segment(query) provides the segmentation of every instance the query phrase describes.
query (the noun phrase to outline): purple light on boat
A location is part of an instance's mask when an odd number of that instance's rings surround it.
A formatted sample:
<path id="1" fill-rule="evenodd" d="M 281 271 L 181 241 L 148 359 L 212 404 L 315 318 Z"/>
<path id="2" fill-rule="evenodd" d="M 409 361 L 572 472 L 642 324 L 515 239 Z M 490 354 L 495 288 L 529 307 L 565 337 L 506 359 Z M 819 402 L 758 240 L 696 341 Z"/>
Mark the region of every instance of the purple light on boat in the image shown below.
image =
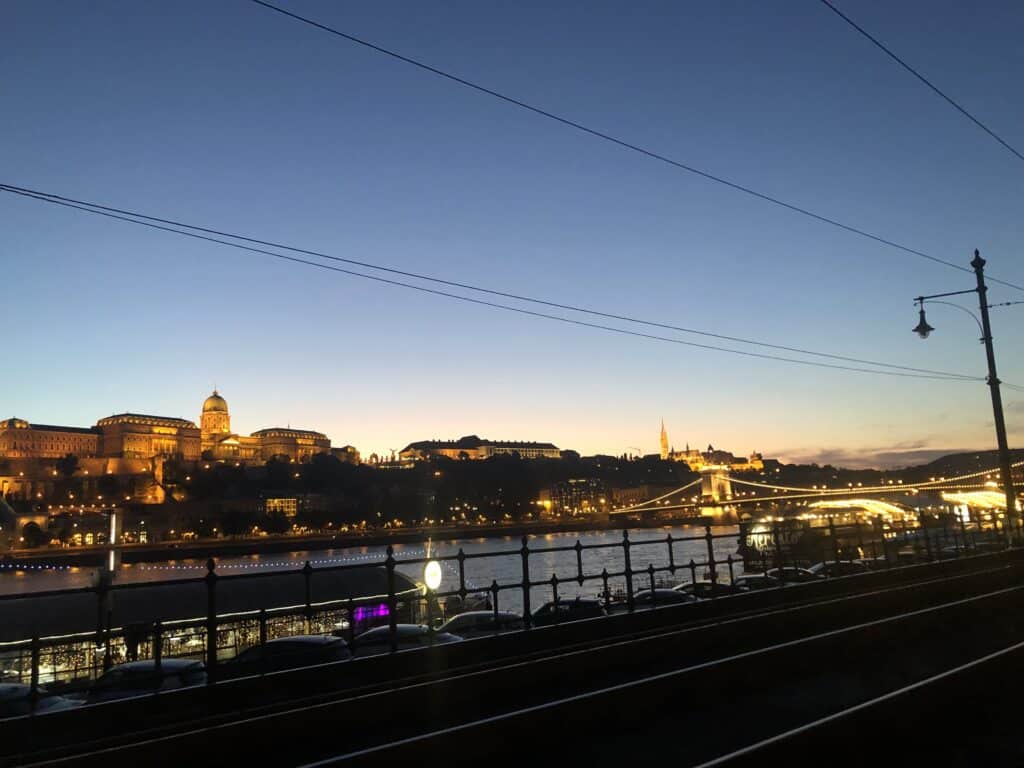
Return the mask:
<path id="1" fill-rule="evenodd" d="M 371 618 L 380 618 L 389 616 L 389 610 L 387 604 L 383 603 L 375 606 L 360 606 L 355 608 L 353 612 L 353 621 L 358 622 Z"/>

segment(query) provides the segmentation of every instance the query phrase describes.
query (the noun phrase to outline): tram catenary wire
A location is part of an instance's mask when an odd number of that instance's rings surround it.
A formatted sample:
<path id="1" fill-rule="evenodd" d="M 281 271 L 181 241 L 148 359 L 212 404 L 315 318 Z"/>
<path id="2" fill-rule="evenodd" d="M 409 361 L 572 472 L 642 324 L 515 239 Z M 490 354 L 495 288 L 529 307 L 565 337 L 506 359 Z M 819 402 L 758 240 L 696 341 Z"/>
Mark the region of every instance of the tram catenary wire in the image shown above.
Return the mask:
<path id="1" fill-rule="evenodd" d="M 282 15 L 450 81 L 589 135 L 681 170 L 823 223 L 922 258 L 971 274 L 971 269 L 896 242 L 787 201 L 717 175 L 601 131 L 423 62 L 263 0 L 251 0 L 251 2 Z M 1024 291 L 1023 286 L 989 276 L 991 281 Z"/>
<path id="2" fill-rule="evenodd" d="M 340 273 L 381 283 L 487 307 L 604 331 L 743 356 L 809 366 L 888 376 L 962 382 L 976 382 L 984 380 L 980 376 L 933 370 L 819 352 L 716 334 L 517 295 L 343 258 L 171 220 L 0 183 L 0 191 L 149 228 Z M 862 365 L 842 365 L 729 348 L 610 326 L 494 302 L 380 276 L 334 266 L 243 244 L 244 242 L 265 244 L 271 247 L 305 254 L 432 282 L 500 296 L 520 301 L 561 308 L 566 310 L 760 346 L 791 351 L 795 353 L 854 362 Z M 879 369 L 864 368 L 863 365 L 874 365 Z M 215 237 L 200 233 L 215 233 L 221 237 Z"/>

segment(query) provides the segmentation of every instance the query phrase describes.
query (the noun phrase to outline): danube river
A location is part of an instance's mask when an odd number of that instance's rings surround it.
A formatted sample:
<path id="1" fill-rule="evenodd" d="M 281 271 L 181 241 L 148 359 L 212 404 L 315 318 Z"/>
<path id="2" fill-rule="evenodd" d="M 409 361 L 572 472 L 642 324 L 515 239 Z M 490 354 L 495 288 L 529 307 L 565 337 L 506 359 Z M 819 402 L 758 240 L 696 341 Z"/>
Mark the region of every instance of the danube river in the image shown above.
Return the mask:
<path id="1" fill-rule="evenodd" d="M 602 590 L 601 580 L 588 581 L 581 587 L 577 582 L 577 551 L 547 551 L 559 547 L 603 545 L 613 545 L 581 551 L 583 570 L 586 575 L 599 575 L 604 568 L 612 573 L 624 570 L 622 531 L 584 531 L 568 533 L 552 533 L 529 537 L 531 582 L 549 582 L 553 574 L 558 575 L 560 597 L 595 596 Z M 678 569 L 673 580 L 690 580 L 689 560 L 697 562 L 696 578 L 707 577 L 707 569 L 699 564 L 706 561 L 708 552 L 703 526 L 679 525 L 630 530 L 630 562 L 634 572 L 669 565 L 668 535 L 673 536 L 672 556 Z M 494 580 L 500 585 L 518 584 L 522 577 L 521 540 L 516 536 L 440 539 L 429 543 L 430 556 L 456 555 L 460 548 L 467 556 L 499 552 L 504 554 L 483 558 L 468 557 L 465 562 L 466 584 L 470 590 L 486 589 Z M 384 545 L 215 558 L 218 573 L 227 574 L 272 570 L 279 571 L 300 569 L 308 559 L 314 568 L 365 562 L 384 562 Z M 87 587 L 96 583 L 97 569 L 70 566 L 50 567 L 38 563 L 21 570 L 14 564 L 0 570 L 0 594 L 29 594 L 42 591 Z M 115 575 L 115 583 L 154 582 L 205 575 L 205 558 L 122 565 Z M 393 545 L 400 571 L 419 581 L 423 565 L 401 565 L 402 560 L 426 557 L 428 543 Z M 716 561 L 724 561 L 728 555 L 737 556 L 737 527 L 715 526 L 714 550 Z M 445 561 L 440 591 L 459 589 L 458 566 L 456 561 Z M 500 591 L 499 608 L 522 611 L 522 592 L 517 588 Z M 551 597 L 551 586 L 534 586 L 530 599 L 534 608 Z M 637 574 L 634 583 L 638 589 L 649 585 L 649 576 Z M 625 586 L 623 580 L 610 579 L 611 590 Z M 720 562 L 718 573 L 728 579 L 728 566 Z M 672 579 L 667 572 L 658 577 Z"/>

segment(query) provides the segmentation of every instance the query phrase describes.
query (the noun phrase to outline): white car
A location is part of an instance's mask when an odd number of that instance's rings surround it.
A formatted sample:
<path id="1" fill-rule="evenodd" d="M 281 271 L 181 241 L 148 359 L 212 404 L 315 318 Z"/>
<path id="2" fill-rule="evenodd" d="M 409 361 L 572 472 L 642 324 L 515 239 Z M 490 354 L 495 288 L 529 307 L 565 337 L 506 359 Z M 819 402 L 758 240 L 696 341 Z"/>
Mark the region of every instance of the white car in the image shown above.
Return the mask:
<path id="1" fill-rule="evenodd" d="M 469 611 L 454 616 L 438 628 L 438 632 L 453 634 L 465 638 L 469 638 L 493 635 L 502 632 L 515 631 L 524 629 L 523 617 L 517 614 L 508 612 L 480 611 Z"/>
<path id="2" fill-rule="evenodd" d="M 425 625 L 409 624 L 398 624 L 396 628 L 396 644 L 398 650 L 420 649 L 438 645 L 461 641 L 462 637 L 446 632 L 437 631 L 432 632 Z M 355 658 L 385 654 L 391 652 L 391 641 L 389 625 L 376 627 L 356 636 L 349 645 L 349 649 Z"/>

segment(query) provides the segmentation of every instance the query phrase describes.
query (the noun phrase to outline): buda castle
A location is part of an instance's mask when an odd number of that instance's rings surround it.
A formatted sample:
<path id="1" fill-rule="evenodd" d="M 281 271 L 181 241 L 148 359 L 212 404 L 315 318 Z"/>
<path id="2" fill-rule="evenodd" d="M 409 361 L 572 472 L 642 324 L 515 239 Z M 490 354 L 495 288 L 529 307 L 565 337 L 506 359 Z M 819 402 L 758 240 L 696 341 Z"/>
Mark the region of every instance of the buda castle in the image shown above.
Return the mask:
<path id="1" fill-rule="evenodd" d="M 123 413 L 100 419 L 95 426 L 87 428 L 33 424 L 16 417 L 0 421 L 0 460 L 56 460 L 72 454 L 81 459 L 105 459 L 106 473 L 119 473 L 118 464 L 174 457 L 186 461 L 212 460 L 242 463 L 263 463 L 272 458 L 302 462 L 317 454 L 331 452 L 331 445 L 327 436 L 319 432 L 278 427 L 260 430 L 248 436 L 237 435 L 231 431 L 227 401 L 215 390 L 203 403 L 199 426 L 190 420 L 132 413 Z"/>

